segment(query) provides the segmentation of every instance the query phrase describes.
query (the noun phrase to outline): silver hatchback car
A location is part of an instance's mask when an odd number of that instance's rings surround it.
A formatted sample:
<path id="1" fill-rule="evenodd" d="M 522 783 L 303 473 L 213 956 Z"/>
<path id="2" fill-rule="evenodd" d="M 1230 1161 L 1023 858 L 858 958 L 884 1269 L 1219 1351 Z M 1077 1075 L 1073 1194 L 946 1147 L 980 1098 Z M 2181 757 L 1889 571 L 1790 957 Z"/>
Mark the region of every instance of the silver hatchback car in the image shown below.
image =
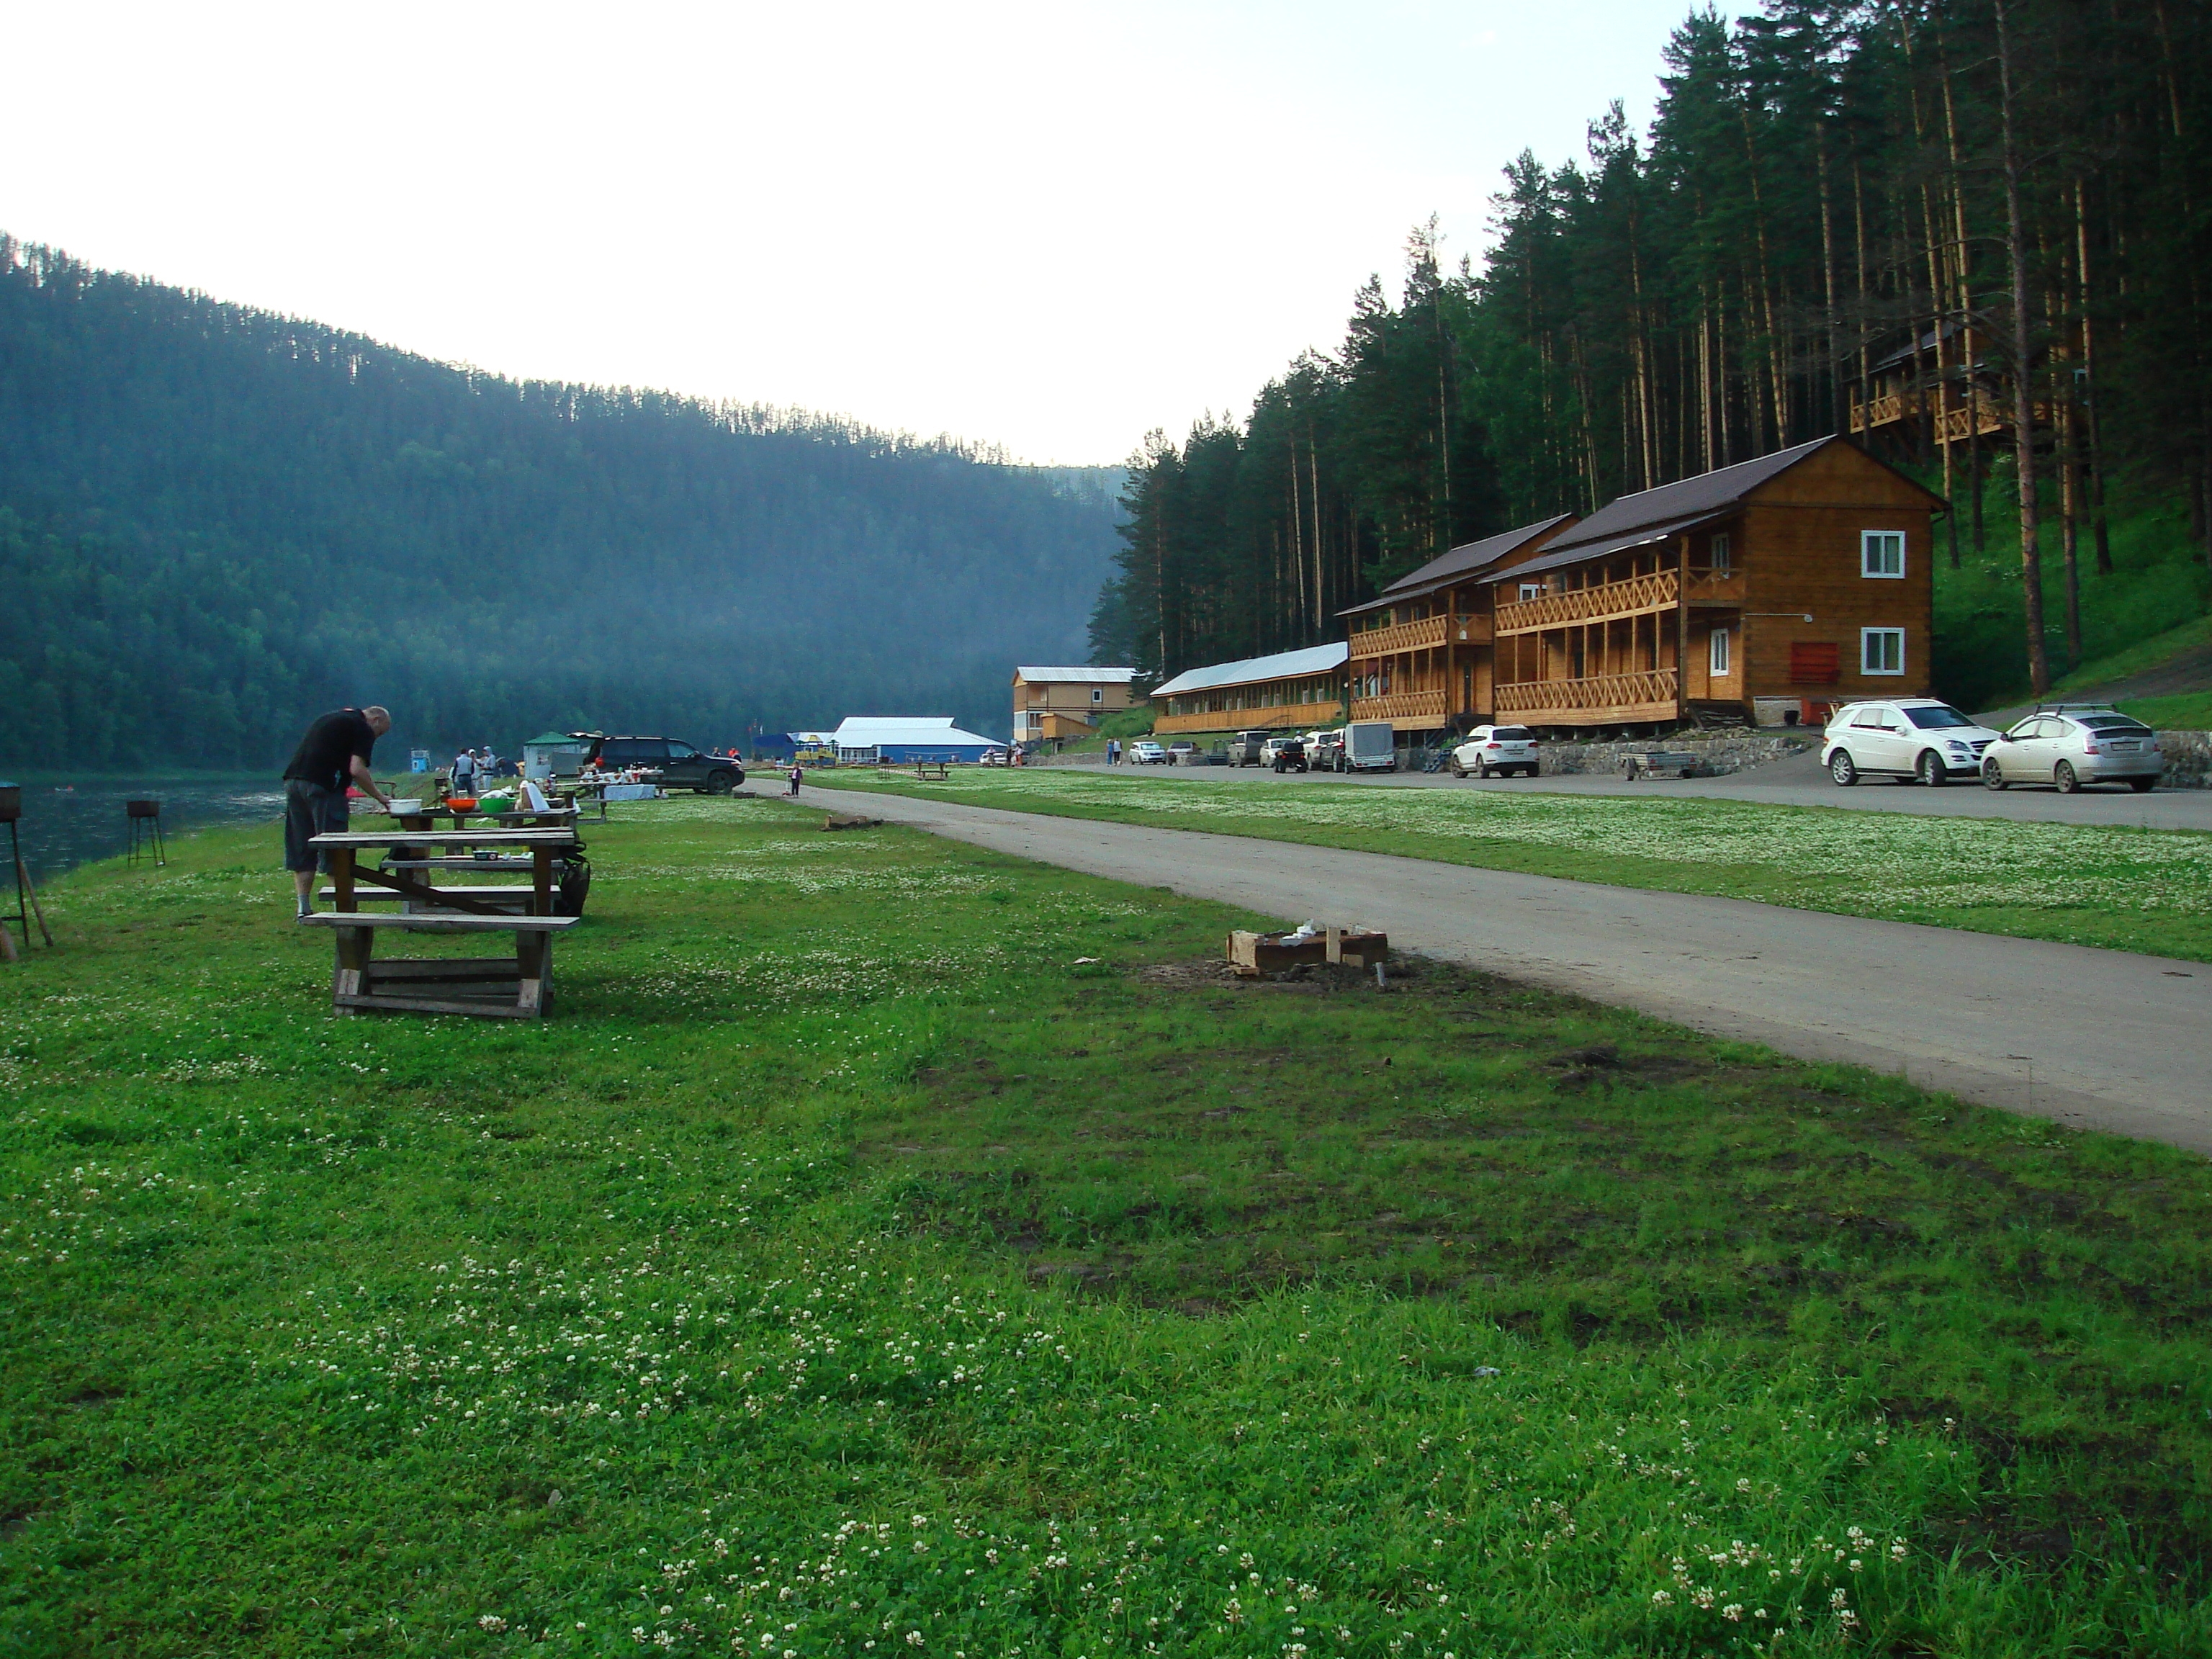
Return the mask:
<path id="1" fill-rule="evenodd" d="M 2166 762 L 2153 728 L 2111 708 L 2075 706 L 2040 709 L 2018 722 L 1985 750 L 1982 768 L 1983 782 L 1991 790 L 2002 790 L 2015 784 L 2050 784 L 2063 793 L 2095 783 L 2124 783 L 2139 793 L 2152 790 L 2164 772 Z"/>

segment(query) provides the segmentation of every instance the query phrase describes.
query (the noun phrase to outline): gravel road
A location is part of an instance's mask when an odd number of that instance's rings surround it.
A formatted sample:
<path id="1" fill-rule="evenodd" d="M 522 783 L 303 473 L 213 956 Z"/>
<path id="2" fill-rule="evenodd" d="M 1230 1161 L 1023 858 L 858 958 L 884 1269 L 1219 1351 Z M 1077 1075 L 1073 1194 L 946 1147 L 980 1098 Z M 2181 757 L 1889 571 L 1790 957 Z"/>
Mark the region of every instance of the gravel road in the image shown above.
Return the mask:
<path id="1" fill-rule="evenodd" d="M 1774 907 L 1742 901 L 1638 890 L 1386 855 L 1008 811 L 879 793 L 806 788 L 803 799 L 834 812 L 863 811 L 981 847 L 1103 877 L 1233 904 L 1270 917 L 1381 927 L 1400 947 L 1640 1011 L 1711 1034 L 1753 1041 L 1805 1059 L 1854 1062 L 2003 1109 L 2212 1153 L 2212 969 L 2201 963 Z"/>

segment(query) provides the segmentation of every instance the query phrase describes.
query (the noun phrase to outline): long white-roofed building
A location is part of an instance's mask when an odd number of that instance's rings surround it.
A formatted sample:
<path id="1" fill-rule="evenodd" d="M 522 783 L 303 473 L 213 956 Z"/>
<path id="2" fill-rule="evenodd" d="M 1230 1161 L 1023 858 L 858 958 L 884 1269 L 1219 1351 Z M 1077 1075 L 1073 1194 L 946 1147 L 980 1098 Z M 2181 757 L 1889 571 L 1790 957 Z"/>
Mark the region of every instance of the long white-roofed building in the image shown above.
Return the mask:
<path id="1" fill-rule="evenodd" d="M 1341 723 L 1345 716 L 1346 641 L 1336 642 L 1192 669 L 1165 681 L 1152 693 L 1157 734 L 1268 728 L 1289 730 Z"/>
<path id="2" fill-rule="evenodd" d="M 957 728 L 952 717 L 847 717 L 836 730 L 835 741 L 840 764 L 850 764 L 976 762 L 993 750 L 1005 747 L 993 739 Z"/>

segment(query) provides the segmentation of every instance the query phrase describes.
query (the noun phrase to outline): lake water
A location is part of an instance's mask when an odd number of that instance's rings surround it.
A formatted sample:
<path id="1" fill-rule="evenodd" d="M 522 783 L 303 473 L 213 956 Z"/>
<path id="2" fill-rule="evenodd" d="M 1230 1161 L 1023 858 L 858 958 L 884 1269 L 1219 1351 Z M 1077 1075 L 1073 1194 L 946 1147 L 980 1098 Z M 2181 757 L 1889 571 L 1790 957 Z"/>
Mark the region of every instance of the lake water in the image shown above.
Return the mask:
<path id="1" fill-rule="evenodd" d="M 193 830 L 218 824 L 262 823 L 269 828 L 268 860 L 273 872 L 281 861 L 282 783 L 264 774 L 232 776 L 204 774 L 162 778 L 91 778 L 13 771 L 0 773 L 0 779 L 22 787 L 22 817 L 15 826 L 25 861 L 40 884 L 81 863 L 117 855 L 128 850 L 127 800 L 149 798 L 160 801 L 162 833 L 170 840 Z M 12 908 L 13 883 L 4 836 L 0 829 L 0 875 Z"/>

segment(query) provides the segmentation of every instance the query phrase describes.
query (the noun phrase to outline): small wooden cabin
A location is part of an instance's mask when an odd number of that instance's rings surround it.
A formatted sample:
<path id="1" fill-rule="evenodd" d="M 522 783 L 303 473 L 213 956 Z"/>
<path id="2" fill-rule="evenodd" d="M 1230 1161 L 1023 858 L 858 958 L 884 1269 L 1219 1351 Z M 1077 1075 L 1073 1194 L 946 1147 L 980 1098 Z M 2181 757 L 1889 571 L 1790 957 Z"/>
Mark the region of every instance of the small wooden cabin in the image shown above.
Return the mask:
<path id="1" fill-rule="evenodd" d="M 1016 668 L 1012 682 L 1012 734 L 1015 743 L 1091 736 L 1102 717 L 1132 707 L 1132 684 L 1138 671 L 1127 667 L 1020 665 Z"/>

